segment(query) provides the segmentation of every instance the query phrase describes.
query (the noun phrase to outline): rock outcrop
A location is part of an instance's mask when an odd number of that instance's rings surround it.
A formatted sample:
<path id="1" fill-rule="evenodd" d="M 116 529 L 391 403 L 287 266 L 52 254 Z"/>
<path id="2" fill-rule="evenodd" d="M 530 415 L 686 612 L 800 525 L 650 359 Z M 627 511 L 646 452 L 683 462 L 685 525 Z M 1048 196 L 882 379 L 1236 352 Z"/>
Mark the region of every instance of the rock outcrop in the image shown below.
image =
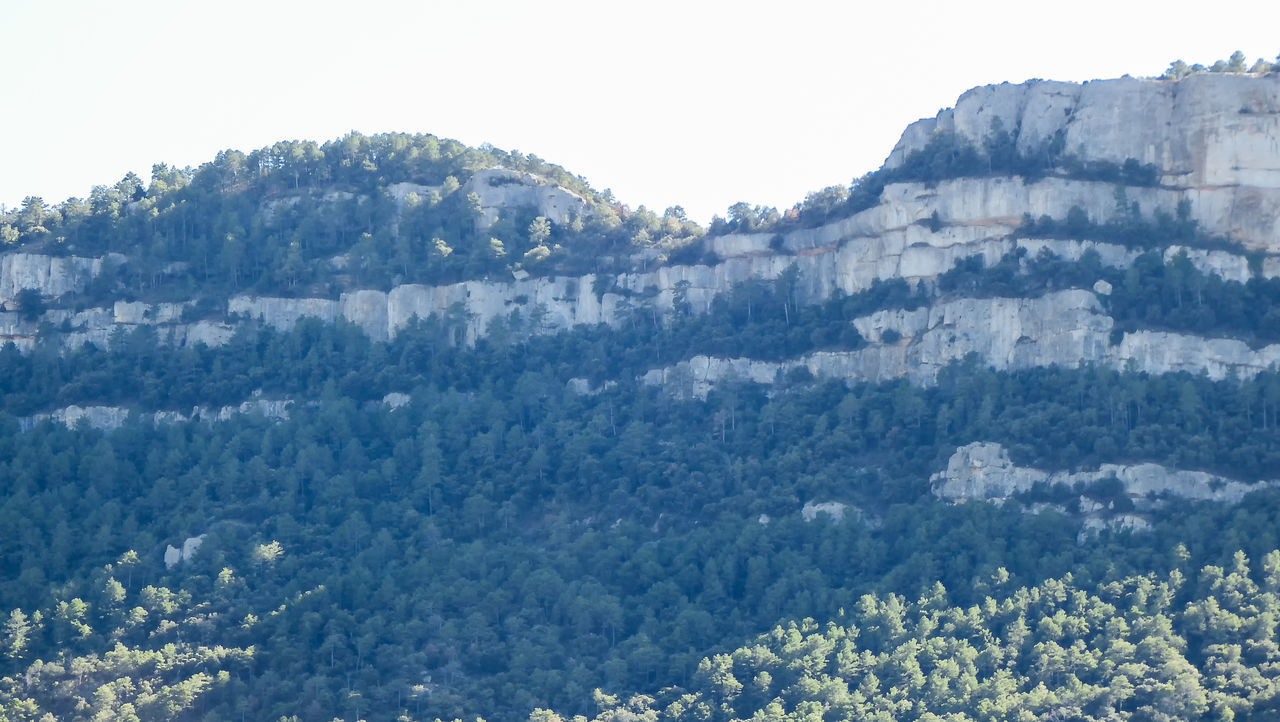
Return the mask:
<path id="1" fill-rule="evenodd" d="M 533 209 L 538 214 L 557 224 L 566 223 L 576 216 L 583 216 L 588 204 L 582 197 L 545 179 L 529 173 L 497 168 L 478 171 L 461 187 L 462 194 L 476 194 L 480 202 L 481 217 L 476 223 L 483 231 L 494 224 L 503 210 L 515 208 Z"/>
<path id="2" fill-rule="evenodd" d="M 1061 485 L 1071 489 L 1112 478 L 1120 482 L 1124 493 L 1140 508 L 1164 496 L 1200 501 L 1238 503 L 1250 492 L 1280 485 L 1280 481 L 1241 482 L 1200 471 L 1179 470 L 1148 463 L 1132 465 L 1102 464 L 1097 471 L 1053 472 L 1014 465 L 1002 445 L 985 442 L 976 442 L 958 448 L 948 461 L 946 468 L 931 477 L 932 492 L 939 498 L 947 501 L 1000 500 L 1029 492 L 1037 485 L 1052 487 Z"/>
<path id="3" fill-rule="evenodd" d="M 468 344 L 487 332 L 496 319 L 505 319 L 518 309 L 524 319 L 537 321 L 531 332 L 553 332 L 579 325 L 621 325 L 634 313 L 667 314 L 672 308 L 677 288 L 681 286 L 693 313 L 706 312 L 716 295 L 750 279 L 773 281 L 793 265 L 798 272 L 797 297 L 803 302 L 817 302 L 837 292 L 849 294 L 869 289 L 874 282 L 897 278 L 918 281 L 931 280 L 954 267 L 959 260 L 979 254 L 991 265 L 1005 254 L 1021 248 L 1033 256 L 1045 250 L 1068 260 L 1077 260 L 1087 251 L 1096 252 L 1104 265 L 1121 268 L 1132 263 L 1138 252 L 1116 244 L 1083 241 L 998 237 L 959 241 L 965 234 L 934 233 L 914 226 L 822 251 L 800 255 L 735 255 L 716 265 L 667 266 L 648 272 L 623 273 L 616 276 L 534 277 L 509 281 L 469 281 L 445 286 L 401 285 L 388 292 L 361 290 L 343 294 L 338 300 L 236 296 L 229 301 L 229 314 L 258 319 L 276 328 L 289 329 L 305 316 L 332 322 L 340 317 L 360 327 L 374 340 L 387 340 L 416 319 L 453 317 L 463 326 Z M 1171 246 L 1164 251 L 1167 258 L 1186 251 L 1194 267 L 1230 280 L 1243 281 L 1252 276 L 1247 257 L 1227 252 Z"/>
<path id="4" fill-rule="evenodd" d="M 201 534 L 197 536 L 188 538 L 183 543 L 181 548 L 175 547 L 171 545 L 167 546 L 163 557 L 166 569 L 171 569 L 181 563 L 191 561 L 195 554 L 203 544 L 206 534 Z"/>
<path id="5" fill-rule="evenodd" d="M 254 398 L 238 404 L 212 408 L 196 406 L 188 413 L 173 411 L 140 412 L 126 408 L 114 406 L 84 406 L 72 405 L 52 411 L 18 419 L 20 428 L 30 429 L 42 421 L 51 420 L 72 428 L 82 423 L 91 428 L 108 431 L 118 428 L 133 417 L 143 422 L 156 424 L 186 422 L 195 419 L 210 421 L 225 421 L 239 414 L 259 414 L 270 419 L 288 419 L 293 400 L 287 399 Z"/>
<path id="6" fill-rule="evenodd" d="M 382 404 L 389 409 L 398 409 L 411 403 L 412 398 L 409 394 L 401 392 L 392 392 L 385 395 L 382 400 Z"/>
<path id="7" fill-rule="evenodd" d="M 783 235 L 780 245 L 773 234 L 739 234 L 709 238 L 706 245 L 725 260 L 715 265 L 675 265 L 605 277 L 528 277 L 512 281 L 478 280 L 441 286 L 400 285 L 387 292 L 364 289 L 345 292 L 338 299 L 235 296 L 227 304 L 228 321 L 248 317 L 285 330 L 307 316 L 331 323 L 341 318 L 357 325 L 375 340 L 388 340 L 417 317 L 454 317 L 464 329 L 467 343 L 487 332 L 493 322 L 518 310 L 525 320 L 536 319 L 530 332 L 551 332 L 583 324 L 622 324 L 633 312 L 664 314 L 671 310 L 677 286 L 681 286 L 693 312 L 705 312 L 716 295 L 747 279 L 774 280 L 793 265 L 798 272 L 797 300 L 814 303 L 837 293 L 858 293 L 878 281 L 899 278 L 914 282 L 934 279 L 968 256 L 981 255 L 989 264 L 1020 247 L 1033 256 L 1043 250 L 1072 261 L 1092 249 L 1106 266 L 1125 267 L 1139 252 L 1111 243 L 1017 237 L 1023 214 L 1063 217 L 1073 205 L 1085 207 L 1093 218 L 1107 220 L 1115 210 L 1114 185 L 1052 178 L 1028 185 L 1016 177 L 948 180 L 933 187 L 912 183 L 890 185 L 879 206 L 817 228 L 795 230 Z M 63 342 L 72 347 L 90 342 L 103 346 L 117 329 L 129 330 L 142 322 L 157 325 L 161 342 L 219 344 L 230 338 L 234 327 L 220 320 L 181 324 L 181 304 L 119 304 L 114 309 L 50 310 L 41 320 L 70 329 Z M 1167 258 L 1183 250 L 1199 270 L 1242 282 L 1253 275 L 1248 257 L 1224 251 L 1173 246 L 1165 250 Z M 37 324 L 23 321 L 15 314 L 0 314 L 0 337 L 30 349 Z M 1177 203 L 1177 191 L 1154 189 L 1130 189 L 1146 208 L 1171 210 Z M 1264 256 L 1262 275 L 1280 275 L 1280 256 Z M 16 265 L 28 269 L 67 260 L 34 256 Z M 38 289 L 50 296 L 67 286 L 67 281 L 48 281 Z M 936 231 L 921 223 L 937 212 L 943 223 Z"/>
<path id="8" fill-rule="evenodd" d="M 1114 323 L 1094 293 L 1073 288 L 1035 298 L 961 298 L 913 310 L 885 310 L 855 319 L 853 324 L 870 345 L 859 350 L 818 352 L 781 362 L 696 356 L 673 366 L 649 371 L 642 381 L 666 387 L 680 395 L 703 398 L 716 384 L 735 379 L 771 385 L 798 368 L 818 377 L 874 382 L 903 378 L 925 385 L 935 382 L 940 369 L 973 353 L 985 364 L 1000 371 L 1050 366 L 1076 367 L 1081 364 L 1095 364 L 1159 374 L 1183 371 L 1206 374 L 1217 381 L 1232 375 L 1246 379 L 1280 363 L 1280 344 L 1254 350 L 1240 340 L 1151 331 L 1127 332 L 1117 344 L 1110 342 Z"/>
<path id="9" fill-rule="evenodd" d="M 1177 81 L 1125 78 L 1080 84 L 1046 81 L 978 87 L 961 96 L 954 107 L 909 126 L 885 164 L 890 168 L 899 167 L 913 150 L 922 149 L 938 131 L 949 131 L 980 144 L 998 127 L 1010 133 L 1020 153 L 1031 155 L 1057 142 L 1064 153 L 1085 161 L 1121 165 L 1130 160 L 1155 166 L 1159 183 L 1186 198 L 1200 224 L 1214 233 L 1226 234 L 1252 248 L 1271 251 L 1280 225 L 1280 75 L 1198 74 Z"/>
<path id="10" fill-rule="evenodd" d="M 1118 202 L 1116 184 L 1051 172 L 1036 181 L 1012 176 L 889 183 L 874 207 L 815 228 L 716 236 L 703 240 L 712 264 L 649 266 L 618 275 L 550 276 L 475 280 L 440 286 L 406 284 L 383 290 L 349 289 L 336 298 L 288 298 L 242 295 L 227 300 L 224 315 L 214 312 L 192 321 L 186 304 L 119 302 L 108 308 L 75 309 L 55 306 L 33 321 L 7 307 L 0 311 L 0 339 L 30 350 L 39 328 L 54 329 L 64 346 L 110 345 L 119 333 L 152 325 L 159 343 L 219 345 L 231 338 L 238 324 L 254 320 L 284 330 L 307 318 L 354 323 L 374 340 L 389 340 L 417 319 L 437 316 L 465 344 L 489 333 L 527 335 L 601 323 L 617 326 L 667 315 L 679 293 L 695 314 L 708 310 L 715 296 L 746 280 L 773 281 L 792 268 L 798 272 L 794 298 L 804 304 L 862 291 L 885 279 L 930 282 L 969 256 L 980 255 L 990 264 L 1018 248 L 1075 260 L 1092 251 L 1106 267 L 1128 267 L 1140 252 L 1115 243 L 1022 237 L 1019 233 L 1026 217 L 1062 219 L 1077 208 L 1098 224 L 1138 208 L 1148 220 L 1188 202 L 1202 230 L 1234 239 L 1254 253 L 1174 246 L 1163 249 L 1167 259 L 1182 251 L 1198 269 L 1235 282 L 1280 274 L 1280 75 L 1210 74 L 1173 81 L 1124 79 L 1076 84 L 1034 81 L 973 89 L 948 110 L 909 126 L 885 164 L 893 170 L 940 132 L 953 132 L 979 145 L 998 127 L 1006 130 L 1017 149 L 1028 156 L 1053 145 L 1063 157 L 1120 167 L 1130 161 L 1155 167 L 1157 184 L 1124 187 L 1124 203 Z M 874 381 L 902 378 L 931 384 L 940 368 L 973 353 L 997 370 L 1094 363 L 1161 373 L 1186 370 L 1220 378 L 1252 375 L 1280 361 L 1280 347 L 1251 349 L 1241 341 L 1146 331 L 1111 339 L 1113 323 L 1100 300 L 1111 292 L 1104 282 L 1089 290 L 1062 291 L 1028 299 L 955 298 L 913 311 L 887 310 L 856 319 L 853 324 L 870 345 L 857 351 L 816 353 L 782 362 L 696 357 L 644 377 L 699 397 L 723 379 L 736 377 L 769 383 L 801 369 L 815 376 Z M 542 177 L 504 169 L 478 170 L 459 191 L 479 198 L 481 228 L 495 223 L 502 211 L 519 208 L 564 224 L 590 210 L 588 201 Z M 85 258 L 0 253 L 0 303 L 27 287 L 51 300 L 85 288 L 95 275 L 124 258 Z M 118 423 L 118 411 L 96 409 L 60 412 L 104 427 Z M 402 181 L 387 187 L 396 204 L 439 189 Z M 334 190 L 324 197 L 329 203 L 352 199 L 350 192 Z"/>
<path id="11" fill-rule="evenodd" d="M 830 501 L 826 502 L 817 502 L 809 501 L 803 507 L 801 511 L 802 518 L 808 523 L 817 519 L 819 515 L 826 515 L 833 521 L 839 522 L 844 520 L 848 505 L 841 502 Z"/>
<path id="12" fill-rule="evenodd" d="M 63 295 L 69 293 L 84 290 L 92 279 L 102 271 L 104 259 L 69 256 L 54 256 L 22 252 L 0 254 L 0 304 L 11 307 L 19 292 L 25 289 L 31 289 L 46 297 Z"/>
<path id="13" fill-rule="evenodd" d="M 1103 161 L 1120 164 L 1129 159 L 1157 166 L 1163 183 L 1176 186 L 1254 186 L 1280 189 L 1280 169 L 1274 162 L 1280 137 L 1280 77 L 1269 75 L 1199 74 L 1176 80 L 1124 78 L 1076 83 L 1041 81 L 976 87 L 961 96 L 954 107 L 909 126 L 885 164 L 892 168 L 902 163 L 911 150 L 923 147 L 934 133 L 944 129 L 978 141 L 987 137 L 996 123 L 1011 133 L 1020 152 L 1030 155 L 1062 134 L 1064 150 L 1086 161 Z"/>

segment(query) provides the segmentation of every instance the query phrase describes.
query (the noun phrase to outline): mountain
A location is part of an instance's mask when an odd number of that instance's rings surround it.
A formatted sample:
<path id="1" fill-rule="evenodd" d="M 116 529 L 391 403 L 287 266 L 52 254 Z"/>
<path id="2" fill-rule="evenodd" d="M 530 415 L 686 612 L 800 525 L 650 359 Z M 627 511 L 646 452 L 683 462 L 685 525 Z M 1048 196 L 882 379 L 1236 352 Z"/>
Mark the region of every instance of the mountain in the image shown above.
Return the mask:
<path id="1" fill-rule="evenodd" d="M 1277 707 L 1275 613 L 1280 401 L 1280 74 L 1217 72 L 1178 77 L 976 87 L 936 117 L 910 125 L 880 170 L 810 196 L 785 212 L 738 203 L 704 230 L 675 209 L 632 209 L 538 157 L 395 133 L 226 153 L 196 170 L 155 166 L 149 185 L 134 176 L 55 206 L 34 197 L 0 219 L 0 366 L 0 457 L 4 631 L 0 707 L 9 718 L 225 719 L 657 717 L 711 719 L 820 715 L 834 719 L 1040 716 L 1170 718 L 1264 714 Z"/>

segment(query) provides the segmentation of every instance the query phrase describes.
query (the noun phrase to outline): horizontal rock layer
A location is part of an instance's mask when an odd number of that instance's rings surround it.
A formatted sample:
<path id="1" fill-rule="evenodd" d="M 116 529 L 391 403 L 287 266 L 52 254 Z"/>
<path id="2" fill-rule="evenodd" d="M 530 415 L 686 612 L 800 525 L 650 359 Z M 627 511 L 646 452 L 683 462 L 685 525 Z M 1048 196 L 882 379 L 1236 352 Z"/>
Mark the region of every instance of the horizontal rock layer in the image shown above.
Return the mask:
<path id="1" fill-rule="evenodd" d="M 1274 161 L 1280 153 L 1280 75 L 1199 74 L 1176 80 L 1124 78 L 1077 83 L 1032 80 L 1021 84 L 989 85 L 972 89 L 960 97 L 954 107 L 909 126 L 885 164 L 890 168 L 900 165 L 912 150 L 922 148 L 936 131 L 951 131 L 975 141 L 987 138 L 995 122 L 1012 134 L 1020 153 L 1033 153 L 1061 134 L 1065 152 L 1086 160 L 1121 164 L 1129 159 L 1156 166 L 1165 184 L 1181 186 L 1251 186 L 1280 189 L 1280 169 Z"/>
<path id="2" fill-rule="evenodd" d="M 990 135 L 995 124 L 1012 134 L 1019 152 L 1032 155 L 1060 136 L 1064 153 L 1088 162 L 1104 162 L 1121 165 L 1130 159 L 1155 166 L 1160 183 L 1192 202 L 1193 214 L 1210 232 L 1228 234 L 1252 248 L 1270 249 L 1276 238 L 1280 192 L 1280 75 L 1198 74 L 1177 81 L 1125 78 L 1080 84 L 1046 81 L 976 87 L 960 97 L 954 107 L 910 125 L 885 163 L 889 169 L 902 165 L 912 151 L 922 149 L 938 131 L 954 132 L 980 145 Z"/>
<path id="3" fill-rule="evenodd" d="M 259 319 L 281 329 L 309 316 L 332 322 L 341 317 L 359 326 L 373 338 L 385 341 L 417 317 L 456 315 L 469 342 L 487 331 L 492 321 L 519 309 L 526 319 L 536 317 L 535 332 L 559 330 L 581 324 L 621 324 L 636 310 L 662 315 L 670 310 L 679 285 L 694 312 L 706 311 L 715 295 L 751 278 L 770 282 L 794 264 L 799 273 L 797 296 L 801 302 L 815 302 L 837 293 L 857 293 L 878 280 L 901 278 L 911 281 L 934 279 L 964 257 L 979 254 L 990 264 L 1017 247 L 1035 254 L 1045 249 L 1067 259 L 1079 258 L 1088 249 L 1096 250 L 1105 266 L 1129 265 L 1138 252 L 1112 243 L 1020 238 L 1015 234 L 1024 214 L 1064 217 L 1072 206 L 1084 207 L 1094 219 L 1107 219 L 1116 208 L 1111 184 L 1049 179 L 1030 185 L 1016 178 L 950 180 L 931 188 L 921 184 L 895 184 L 886 189 L 881 205 L 818 228 L 791 231 L 778 244 L 773 234 L 738 234 L 707 239 L 707 245 L 725 260 L 715 265 L 668 266 L 609 277 L 542 277 L 511 281 L 478 280 L 443 286 L 401 285 L 388 292 L 361 289 L 347 292 L 338 299 L 237 296 L 228 301 L 227 313 Z M 160 326 L 162 342 L 219 344 L 229 338 L 232 329 L 219 320 L 183 326 L 179 304 L 117 303 L 114 309 L 92 309 L 78 313 L 51 311 L 42 318 L 57 327 L 70 327 L 66 345 L 104 344 L 117 327 L 149 323 Z M 102 268 L 102 259 L 71 259 L 25 254 L 0 255 L 10 280 L 9 294 L 28 287 L 54 297 L 80 289 Z M 1186 248 L 1195 266 L 1229 280 L 1243 281 L 1252 276 L 1249 259 L 1237 253 Z M 17 314 L 0 314 L 0 337 L 29 348 L 37 324 L 23 324 Z M 1179 193 L 1162 189 L 1131 189 L 1133 199 L 1172 212 Z M 1229 202 L 1222 209 L 1234 218 L 1263 218 L 1255 232 L 1267 233 L 1280 212 L 1240 214 Z M 1280 274 L 1280 256 L 1265 256 L 1261 268 L 1264 277 Z M 935 232 L 921 222 L 937 212 L 943 224 Z M 1167 257 L 1182 248 L 1167 248 Z"/>
<path id="4" fill-rule="evenodd" d="M 913 310 L 883 310 L 852 321 L 869 346 L 858 350 L 817 352 L 782 362 L 696 356 L 673 366 L 649 371 L 642 379 L 686 396 L 704 397 L 716 384 L 732 379 L 769 384 L 800 368 L 817 377 L 876 382 L 905 378 L 919 384 L 932 384 L 942 368 L 973 353 L 985 364 L 1000 371 L 1049 366 L 1075 367 L 1081 364 L 1094 364 L 1154 373 L 1201 372 L 1218 381 L 1232 375 L 1245 379 L 1280 363 L 1280 344 L 1255 350 L 1236 339 L 1210 339 L 1184 334 L 1148 331 L 1125 334 L 1118 344 L 1111 345 L 1113 324 L 1094 292 L 1072 289 L 1033 298 L 963 298 Z"/>
<path id="5" fill-rule="evenodd" d="M 69 256 L 64 257 L 22 252 L 0 253 L 0 304 L 11 304 L 23 289 L 35 290 L 44 296 L 58 296 L 84 289 L 92 279 L 102 271 L 104 259 Z"/>
<path id="6" fill-rule="evenodd" d="M 1120 482 L 1124 492 L 1140 506 L 1159 496 L 1170 496 L 1192 500 L 1237 503 L 1248 493 L 1280 484 L 1277 480 L 1246 483 L 1199 471 L 1177 470 L 1149 463 L 1131 465 L 1103 463 L 1097 471 L 1053 472 L 1014 465 L 1002 445 L 985 442 L 976 442 L 958 448 L 950 458 L 945 469 L 931 476 L 932 491 L 937 497 L 947 500 L 997 500 L 1029 492 L 1039 483 L 1050 487 L 1061 485 L 1071 488 L 1113 478 Z"/>
<path id="7" fill-rule="evenodd" d="M 272 419 L 287 419 L 294 401 L 287 399 L 252 399 L 239 404 L 215 408 L 195 407 L 188 413 L 172 411 L 138 412 L 127 408 L 112 406 L 69 406 L 47 413 L 19 419 L 20 428 L 30 429 L 42 421 L 51 420 L 72 428 L 82 423 L 92 428 L 110 430 L 120 427 L 132 416 L 146 422 L 158 424 L 183 422 L 195 419 L 210 421 L 226 421 L 235 415 L 257 413 Z"/>
<path id="8" fill-rule="evenodd" d="M 223 317 L 188 320 L 186 304 L 115 303 L 112 308 L 51 309 L 33 321 L 16 312 L 13 302 L 24 288 L 54 300 L 85 289 L 96 274 L 126 259 L 58 257 L 22 252 L 0 253 L 0 338 L 31 349 L 42 323 L 66 346 L 109 345 L 120 332 L 153 325 L 162 344 L 224 344 L 246 318 L 287 329 L 305 317 L 352 322 L 375 340 L 390 340 L 416 318 L 440 317 L 467 342 L 504 327 L 519 333 L 544 333 L 586 324 L 627 325 L 638 315 L 657 319 L 670 312 L 679 293 L 695 313 L 707 310 L 715 296 L 746 280 L 774 281 L 792 266 L 798 271 L 796 299 L 810 303 L 867 289 L 878 280 L 930 281 L 974 253 L 991 263 L 1018 248 L 1076 259 L 1092 249 L 1108 267 L 1128 266 L 1139 251 L 1106 242 L 1023 238 L 1017 234 L 1025 216 L 1063 218 L 1076 207 L 1101 224 L 1137 205 L 1147 220 L 1187 200 L 1201 228 L 1261 252 L 1261 261 L 1221 250 L 1166 248 L 1166 258 L 1183 249 L 1199 269 L 1233 281 L 1280 276 L 1280 77 L 1216 74 L 1171 81 L 1122 79 L 1078 85 L 1037 81 L 973 89 L 955 107 L 909 127 L 885 164 L 893 169 L 940 131 L 954 132 L 980 143 L 996 124 L 1010 132 L 1019 150 L 1029 154 L 1060 137 L 1069 156 L 1119 165 L 1131 159 L 1157 167 L 1159 187 L 1127 187 L 1119 204 L 1115 184 L 1048 176 L 1032 183 L 1017 177 L 961 178 L 933 183 L 890 183 L 876 206 L 817 228 L 706 238 L 719 263 L 638 268 L 616 276 L 549 277 L 471 281 L 443 286 L 401 285 L 386 291 L 356 288 L 335 299 L 238 296 L 229 299 Z M 873 345 L 857 351 L 817 353 L 782 363 L 700 357 L 646 375 L 650 382 L 673 384 L 699 395 L 730 375 L 767 382 L 798 367 L 820 376 L 872 381 L 903 378 L 930 384 L 940 367 L 972 353 L 1001 370 L 1086 363 L 1133 367 L 1155 373 L 1186 370 L 1218 377 L 1250 375 L 1278 361 L 1275 346 L 1254 351 L 1238 341 L 1153 332 L 1132 333 L 1111 346 L 1112 321 L 1089 291 L 1066 291 L 1035 299 L 956 299 L 914 311 L 885 311 L 856 320 L 855 326 Z M 524 207 L 561 224 L 588 210 L 584 198 L 528 173 L 492 169 L 476 173 L 462 190 L 478 196 L 484 226 L 504 208 Z M 433 188 L 397 182 L 389 191 L 399 204 Z"/>

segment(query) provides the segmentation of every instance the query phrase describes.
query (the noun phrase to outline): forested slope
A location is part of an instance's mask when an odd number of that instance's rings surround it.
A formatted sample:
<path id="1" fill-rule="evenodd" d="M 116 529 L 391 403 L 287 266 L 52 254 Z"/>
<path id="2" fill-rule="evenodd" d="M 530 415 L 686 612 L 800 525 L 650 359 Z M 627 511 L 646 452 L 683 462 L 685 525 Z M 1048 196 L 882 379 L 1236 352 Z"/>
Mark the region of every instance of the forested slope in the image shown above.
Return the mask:
<path id="1" fill-rule="evenodd" d="M 1279 492 L 1266 483 L 1280 478 L 1280 372 L 1267 360 L 1280 349 L 1280 256 L 1265 240 L 1272 186 L 1260 171 L 1228 192 L 1256 198 L 1234 218 L 1218 213 L 1222 196 L 1174 173 L 1180 156 L 1117 160 L 990 123 L 967 137 L 968 94 L 927 143 L 910 130 L 884 170 L 778 214 L 740 204 L 705 234 L 678 211 L 632 210 L 539 159 L 422 136 L 352 136 L 326 144 L 288 143 L 181 171 L 158 166 L 148 187 L 135 178 L 50 208 L 34 198 L 4 217 L 0 277 L 6 345 L 0 351 L 1 589 L 0 710 L 11 719 L 520 719 L 578 715 L 608 719 L 1186 718 L 1273 714 Z M 942 499 L 931 479 L 972 443 L 1007 449 L 1010 465 L 1051 474 L 1133 466 L 1250 490 L 1238 504 L 1198 501 L 1215 495 L 1137 492 L 1118 478 Z M 1238 120 L 1240 101 L 1203 123 L 1265 123 L 1273 75 L 1223 76 L 1257 110 Z M 1202 79 L 1145 81 L 1156 96 L 1219 97 Z"/>

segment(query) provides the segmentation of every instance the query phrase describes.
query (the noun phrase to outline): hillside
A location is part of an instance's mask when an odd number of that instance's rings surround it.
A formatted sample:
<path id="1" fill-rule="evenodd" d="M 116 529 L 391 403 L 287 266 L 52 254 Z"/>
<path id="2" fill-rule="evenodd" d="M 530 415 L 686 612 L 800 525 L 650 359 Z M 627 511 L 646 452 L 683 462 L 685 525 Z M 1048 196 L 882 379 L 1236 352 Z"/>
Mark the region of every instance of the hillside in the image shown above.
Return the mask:
<path id="1" fill-rule="evenodd" d="M 880 170 L 810 196 L 785 213 L 738 204 L 704 231 L 679 210 L 633 210 L 542 159 L 425 136 L 385 135 L 226 153 L 196 170 L 156 167 L 149 185 L 134 176 L 55 206 L 33 199 L 0 219 L 0 451 L 4 632 L 0 707 L 10 719 L 301 719 L 752 718 L 1103 718 L 1261 715 L 1277 707 L 1274 673 L 1280 455 L 1280 74 L 1221 72 L 1165 78 L 986 86 L 908 128 Z"/>

